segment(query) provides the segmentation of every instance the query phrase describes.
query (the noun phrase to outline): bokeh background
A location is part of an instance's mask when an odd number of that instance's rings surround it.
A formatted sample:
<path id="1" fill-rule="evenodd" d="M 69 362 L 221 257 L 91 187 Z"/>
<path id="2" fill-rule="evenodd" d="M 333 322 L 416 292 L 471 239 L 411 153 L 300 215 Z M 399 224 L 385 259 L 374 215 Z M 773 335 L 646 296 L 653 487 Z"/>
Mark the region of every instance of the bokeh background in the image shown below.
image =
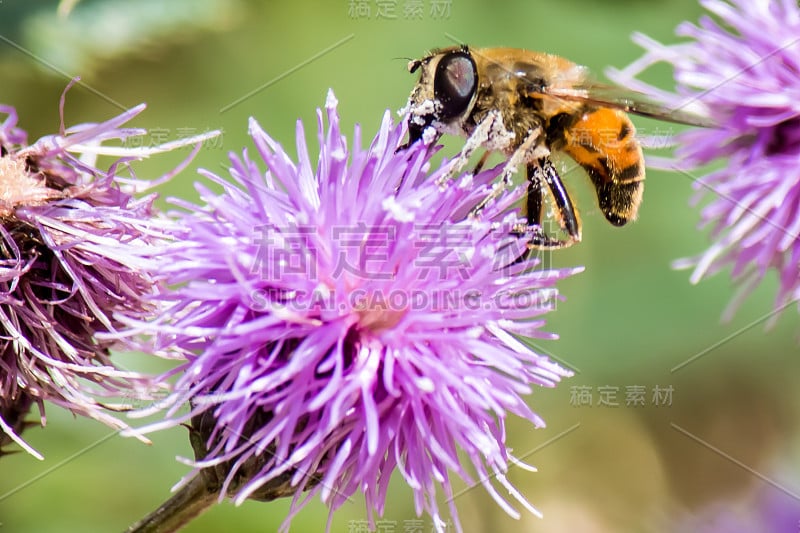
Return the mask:
<path id="1" fill-rule="evenodd" d="M 797 311 L 789 308 L 769 331 L 765 329 L 777 283 L 772 275 L 747 300 L 730 323 L 720 319 L 735 290 L 726 273 L 692 287 L 687 273 L 672 270 L 671 261 L 700 252 L 708 242 L 705 232 L 696 230 L 698 208 L 688 206 L 693 181 L 682 175 L 650 170 L 640 220 L 620 230 L 607 224 L 598 210 L 587 178 L 564 162 L 566 178 L 582 209 L 584 243 L 551 256 L 553 266 L 586 265 L 586 272 L 560 284 L 565 299 L 549 320 L 549 328 L 562 338 L 536 345 L 576 372 L 556 389 L 536 389 L 529 401 L 549 425 L 537 431 L 518 420 L 509 420 L 509 442 L 518 456 L 540 468 L 537 474 L 515 469 L 509 476 L 545 517 L 513 520 L 480 488 L 461 487 L 457 503 L 466 532 L 634 532 L 697 531 L 717 513 L 730 514 L 756 531 L 770 530 L 757 516 L 760 503 L 775 496 L 800 513 L 799 427 L 796 376 L 800 375 Z M 478 46 L 508 46 L 553 52 L 586 65 L 601 76 L 605 66 L 624 66 L 640 54 L 628 37 L 637 30 L 663 41 L 676 42 L 673 27 L 702 13 L 695 0 L 540 0 L 536 1 L 420 0 L 260 2 L 253 0 L 83 0 L 66 19 L 56 15 L 56 1 L 2 0 L 0 6 L 0 102 L 15 105 L 32 141 L 59 128 L 58 99 L 69 79 L 80 74 L 83 84 L 68 91 L 66 124 L 104 120 L 142 101 L 149 109 L 135 121 L 154 143 L 217 128 L 224 131 L 221 141 L 208 145 L 189 170 L 161 189 L 164 195 L 192 198 L 197 166 L 219 170 L 228 152 L 248 145 L 246 118 L 254 115 L 271 135 L 291 148 L 296 120 L 302 118 L 313 138 L 316 107 L 323 105 L 328 87 L 336 90 L 345 132 L 360 122 L 368 138 L 375 132 L 384 110 L 401 108 L 415 79 L 406 72 L 406 62 L 431 48 L 463 42 Z M 120 532 L 168 497 L 170 487 L 188 470 L 174 458 L 191 454 L 185 429 L 152 435 L 153 446 L 111 435 L 110 429 L 49 406 L 46 429 L 31 428 L 23 436 L 47 458 L 42 463 L 21 452 L 0 460 L 0 532 Z M 185 529 L 189 532 L 275 532 L 287 512 L 288 501 L 216 506 Z M 391 487 L 381 532 L 429 532 L 431 520 L 414 514 L 411 492 L 397 477 Z M 334 515 L 332 532 L 366 531 L 363 497 Z M 316 500 L 294 520 L 292 531 L 324 531 L 328 510 Z M 143 162 L 136 168 L 142 177 L 159 175 L 185 155 L 186 151 Z M 636 118 L 640 131 L 658 137 L 679 131 L 676 126 Z M 156 371 L 167 367 L 138 356 L 125 354 L 120 360 L 128 367 Z M 650 82 L 671 88 L 668 71 L 654 70 Z M 448 138 L 445 153 L 455 153 L 459 140 Z"/>

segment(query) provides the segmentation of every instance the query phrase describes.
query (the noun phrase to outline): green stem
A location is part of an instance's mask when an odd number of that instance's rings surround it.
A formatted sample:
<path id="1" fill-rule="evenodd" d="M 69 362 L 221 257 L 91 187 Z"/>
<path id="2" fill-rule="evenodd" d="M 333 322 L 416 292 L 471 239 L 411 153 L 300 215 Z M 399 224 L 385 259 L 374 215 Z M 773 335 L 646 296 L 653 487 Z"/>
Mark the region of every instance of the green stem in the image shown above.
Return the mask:
<path id="1" fill-rule="evenodd" d="M 125 533 L 172 533 L 178 531 L 218 501 L 219 492 L 210 490 L 202 471 L 157 509 L 127 529 Z"/>

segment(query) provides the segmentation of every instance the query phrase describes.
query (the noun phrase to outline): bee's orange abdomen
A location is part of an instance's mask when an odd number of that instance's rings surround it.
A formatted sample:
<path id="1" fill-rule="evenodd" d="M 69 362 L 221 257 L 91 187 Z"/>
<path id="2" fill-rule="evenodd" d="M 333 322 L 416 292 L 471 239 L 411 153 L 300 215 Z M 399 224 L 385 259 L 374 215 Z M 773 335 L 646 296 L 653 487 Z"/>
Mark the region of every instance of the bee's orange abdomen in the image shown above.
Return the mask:
<path id="1" fill-rule="evenodd" d="M 586 170 L 597 190 L 599 203 L 607 219 L 615 225 L 622 225 L 636 217 L 642 197 L 645 174 L 644 160 L 641 147 L 635 137 L 635 128 L 625 112 L 608 108 L 589 108 L 583 112 L 581 116 L 567 127 L 557 148 L 566 153 Z"/>

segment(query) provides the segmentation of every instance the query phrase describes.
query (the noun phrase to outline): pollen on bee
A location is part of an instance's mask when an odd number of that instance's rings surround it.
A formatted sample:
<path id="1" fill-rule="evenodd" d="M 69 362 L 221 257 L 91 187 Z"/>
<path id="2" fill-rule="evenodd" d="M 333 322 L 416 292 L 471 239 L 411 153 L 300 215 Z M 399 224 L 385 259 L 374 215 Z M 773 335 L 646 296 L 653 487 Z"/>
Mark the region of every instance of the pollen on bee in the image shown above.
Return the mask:
<path id="1" fill-rule="evenodd" d="M 438 110 L 436 102 L 430 99 L 426 99 L 418 104 L 411 106 L 411 114 L 414 115 L 414 118 L 418 118 L 421 116 L 435 115 Z"/>
<path id="2" fill-rule="evenodd" d="M 422 136 L 423 144 L 427 145 L 434 143 L 437 137 L 437 131 L 433 126 L 429 126 L 424 129 Z"/>

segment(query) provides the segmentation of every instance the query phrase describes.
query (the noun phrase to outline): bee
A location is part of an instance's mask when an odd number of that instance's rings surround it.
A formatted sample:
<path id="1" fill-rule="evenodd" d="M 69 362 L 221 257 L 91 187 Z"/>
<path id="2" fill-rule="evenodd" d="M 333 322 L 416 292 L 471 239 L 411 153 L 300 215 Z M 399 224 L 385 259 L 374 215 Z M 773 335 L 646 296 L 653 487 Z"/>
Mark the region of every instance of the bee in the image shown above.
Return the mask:
<path id="1" fill-rule="evenodd" d="M 525 165 L 527 176 L 527 195 L 524 207 L 530 249 L 567 247 L 581 240 L 581 225 L 575 205 L 550 158 L 553 152 L 565 153 L 586 171 L 596 191 L 600 210 L 612 225 L 621 226 L 636 218 L 642 201 L 645 173 L 643 152 L 628 112 L 690 125 L 709 126 L 704 120 L 690 113 L 666 109 L 649 101 L 642 95 L 594 83 L 589 77 L 585 68 L 556 55 L 510 48 L 473 48 L 464 45 L 436 50 L 421 59 L 410 61 L 408 68 L 411 73 L 420 72 L 420 77 L 409 98 L 408 141 L 400 150 L 426 136 L 426 142 L 434 142 L 443 134 L 459 135 L 468 138 L 460 157 L 462 166 L 478 146 L 486 149 L 475 171 L 484 164 L 490 152 L 498 151 L 508 156 L 501 187 L 511 186 L 511 175 L 518 166 Z M 566 239 L 547 235 L 542 228 L 545 204 L 548 200 Z M 479 205 L 475 214 L 491 200 L 491 195 Z"/>

